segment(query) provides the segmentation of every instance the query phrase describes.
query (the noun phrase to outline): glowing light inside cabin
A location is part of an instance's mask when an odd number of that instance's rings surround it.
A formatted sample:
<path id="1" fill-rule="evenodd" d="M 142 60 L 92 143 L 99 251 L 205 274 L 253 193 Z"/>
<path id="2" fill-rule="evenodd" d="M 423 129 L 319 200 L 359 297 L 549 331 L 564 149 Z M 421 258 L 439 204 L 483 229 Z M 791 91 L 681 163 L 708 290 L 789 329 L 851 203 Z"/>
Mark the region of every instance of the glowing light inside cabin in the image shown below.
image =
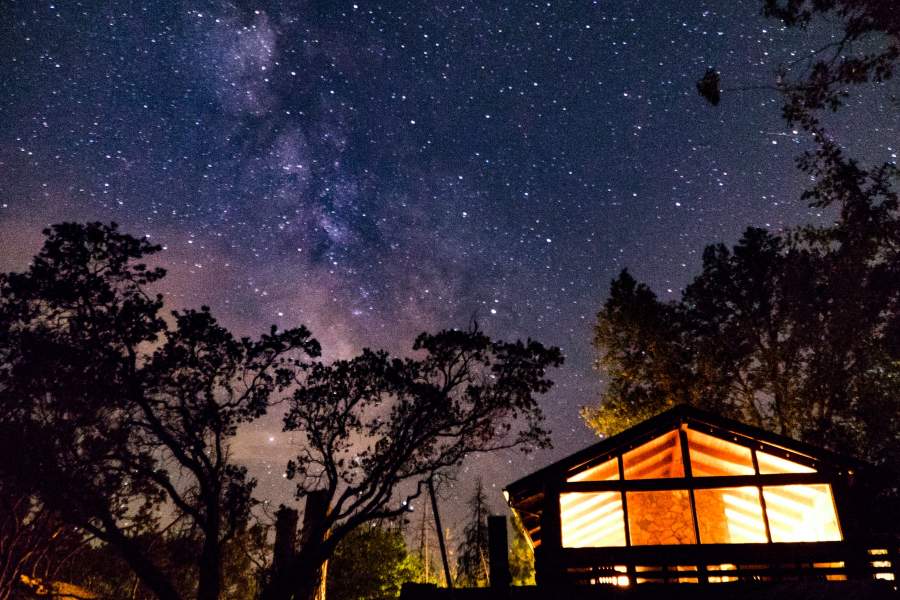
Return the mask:
<path id="1" fill-rule="evenodd" d="M 620 492 L 574 492 L 560 494 L 560 500 L 562 531 L 562 545 L 567 548 L 625 546 L 624 514 Z"/>
<path id="2" fill-rule="evenodd" d="M 762 488 L 773 542 L 813 542 L 838 541 L 842 539 L 835 509 L 830 484 L 810 484 L 803 485 L 769 486 Z"/>
<path id="3" fill-rule="evenodd" d="M 815 469 L 765 452 L 757 451 L 757 457 L 759 468 L 761 474 L 776 474 L 799 473 L 814 473 Z"/>
<path id="4" fill-rule="evenodd" d="M 671 431 L 644 444 L 628 452 L 623 455 L 624 479 L 646 479 L 684 477 L 684 469 L 681 457 L 681 448 L 678 431 Z"/>
<path id="5" fill-rule="evenodd" d="M 695 490 L 695 499 L 701 543 L 765 543 L 767 539 L 762 508 L 760 502 L 758 488 L 754 487 Z"/>
<path id="6" fill-rule="evenodd" d="M 588 481 L 598 481 L 619 480 L 618 461 L 614 458 L 598 465 L 587 469 L 570 477 L 567 481 L 571 482 Z"/>
<path id="7" fill-rule="evenodd" d="M 620 491 L 565 492 L 559 496 L 563 546 L 568 548 L 640 545 L 766 543 L 769 539 L 766 529 L 767 520 L 772 542 L 810 542 L 837 541 L 842 539 L 831 488 L 828 484 L 794 484 L 788 485 L 730 487 L 694 490 L 692 499 L 688 489 L 625 491 L 625 504 Z M 686 428 L 690 473 L 696 478 L 755 475 L 753 452 L 761 474 L 816 473 L 815 469 L 807 465 L 701 432 Z M 620 474 L 616 457 L 586 468 L 568 478 L 568 482 L 597 482 L 627 480 L 683 478 L 686 472 L 678 430 L 673 430 L 622 454 L 623 473 Z M 626 517 L 630 539 L 626 539 Z"/>
<path id="8" fill-rule="evenodd" d="M 749 448 L 709 435 L 688 428 L 687 432 L 692 474 L 697 477 L 741 475 L 751 475 L 755 473 L 752 461 L 752 454 Z"/>

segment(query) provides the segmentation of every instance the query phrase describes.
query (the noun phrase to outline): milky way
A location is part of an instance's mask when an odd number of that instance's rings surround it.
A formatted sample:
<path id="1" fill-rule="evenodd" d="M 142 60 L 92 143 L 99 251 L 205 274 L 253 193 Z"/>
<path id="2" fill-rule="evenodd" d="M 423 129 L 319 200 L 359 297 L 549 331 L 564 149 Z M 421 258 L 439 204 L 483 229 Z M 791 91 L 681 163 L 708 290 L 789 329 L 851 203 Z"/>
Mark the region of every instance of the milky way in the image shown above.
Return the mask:
<path id="1" fill-rule="evenodd" d="M 626 266 L 665 298 L 674 298 L 697 270 L 705 243 L 735 240 L 747 224 L 778 229 L 804 221 L 826 219 L 797 200 L 804 181 L 791 162 L 806 142 L 781 122 L 778 96 L 764 90 L 726 93 L 720 107 L 705 105 L 693 85 L 709 65 L 721 70 L 726 87 L 771 85 L 775 66 L 803 55 L 830 31 L 793 32 L 759 16 L 759 1 L 433 2 L 50 2 L 1 0 L 0 22 L 0 268 L 21 270 L 40 245 L 40 228 L 62 220 L 111 220 L 166 247 L 161 260 L 171 273 L 163 287 L 170 307 L 206 305 L 241 335 L 305 323 L 321 341 L 327 358 L 350 356 L 366 345 L 405 352 L 417 331 L 467 326 L 473 316 L 489 334 L 507 338 L 530 337 L 565 348 L 568 364 L 556 374 L 557 388 L 542 401 L 557 448 L 524 458 L 514 454 L 471 460 L 447 497 L 451 524 L 463 518 L 457 507 L 476 474 L 482 476 L 498 509 L 502 485 L 593 440 L 578 418 L 578 407 L 595 401 L 603 381 L 592 369 L 591 326 L 611 278 Z M 261 478 L 259 495 L 280 502 L 292 491 L 280 475 L 292 449 L 275 413 L 237 438 L 236 453 Z M 877 97 L 864 110 L 844 112 L 834 124 L 848 146 L 874 160 L 896 160 L 897 107 Z"/>

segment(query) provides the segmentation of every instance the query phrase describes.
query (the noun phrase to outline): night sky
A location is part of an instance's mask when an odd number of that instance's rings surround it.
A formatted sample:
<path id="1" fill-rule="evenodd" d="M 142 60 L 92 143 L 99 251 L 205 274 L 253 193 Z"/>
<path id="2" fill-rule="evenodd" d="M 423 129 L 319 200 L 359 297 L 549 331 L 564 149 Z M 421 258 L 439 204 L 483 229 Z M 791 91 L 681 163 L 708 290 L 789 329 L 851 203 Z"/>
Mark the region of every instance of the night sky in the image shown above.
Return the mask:
<path id="1" fill-rule="evenodd" d="M 566 2 L 371 2 L 366 0 L 278 2 L 131 2 L 0 0 L 0 271 L 22 270 L 40 246 L 42 227 L 64 220 L 109 220 L 165 246 L 161 261 L 171 271 L 162 288 L 172 308 L 206 304 L 240 335 L 306 323 L 323 345 L 326 358 L 349 357 L 367 345 L 404 353 L 418 331 L 467 326 L 473 315 L 489 334 L 505 338 L 531 337 L 563 347 L 568 359 L 543 403 L 556 449 L 523 458 L 514 452 L 470 461 L 446 495 L 450 525 L 459 524 L 461 501 L 480 474 L 499 510 L 503 485 L 596 439 L 578 418 L 578 407 L 596 401 L 603 382 L 592 368 L 591 327 L 612 278 L 626 265 L 664 298 L 673 298 L 698 270 L 704 244 L 735 241 L 747 224 L 778 229 L 822 218 L 797 199 L 805 181 L 791 161 L 806 144 L 780 120 L 780 99 L 771 91 L 726 92 L 719 107 L 706 105 L 693 86 L 709 65 L 721 70 L 725 87 L 770 85 L 777 64 L 798 58 L 829 31 L 792 32 L 758 16 L 761 0 L 617 0 Z M 260 479 L 259 496 L 280 503 L 292 493 L 281 472 L 292 450 L 277 413 L 239 435 L 234 449 Z M 879 161 L 896 159 L 900 126 L 896 106 L 877 98 L 861 110 L 844 111 L 834 128 L 853 151 Z"/>

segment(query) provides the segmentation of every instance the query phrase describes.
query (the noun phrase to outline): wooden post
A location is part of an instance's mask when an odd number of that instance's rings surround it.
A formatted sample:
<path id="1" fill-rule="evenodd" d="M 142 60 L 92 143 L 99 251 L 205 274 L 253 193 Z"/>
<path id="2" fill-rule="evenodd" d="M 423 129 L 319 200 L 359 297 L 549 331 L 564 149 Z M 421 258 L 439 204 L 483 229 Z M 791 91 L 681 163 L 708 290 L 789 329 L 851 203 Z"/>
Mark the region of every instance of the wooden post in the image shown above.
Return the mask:
<path id="1" fill-rule="evenodd" d="M 511 576 L 509 562 L 506 516 L 488 516 L 489 563 L 489 579 L 491 588 L 499 592 L 508 589 L 511 583 Z"/>
<path id="2" fill-rule="evenodd" d="M 438 538 L 447 586 L 449 589 L 453 589 L 453 585 L 443 531 L 440 520 L 435 490 L 433 483 L 433 479 L 428 479 L 428 485 L 438 537 Z"/>
<path id="3" fill-rule="evenodd" d="M 274 572 L 280 573 L 293 561 L 297 550 L 297 528 L 299 517 L 297 510 L 281 505 L 275 514 L 276 518 L 272 568 Z"/>
<path id="4" fill-rule="evenodd" d="M 559 482 L 551 482 L 545 485 L 541 519 L 541 543 L 536 552 L 536 578 L 539 586 L 557 586 L 563 583 L 562 549 L 560 503 L 560 491 Z"/>
<path id="5" fill-rule="evenodd" d="M 681 459 L 683 464 L 684 476 L 692 483 L 693 476 L 689 448 L 689 442 L 686 431 L 686 426 L 683 421 L 679 428 L 678 433 L 681 450 Z M 688 487 L 689 500 L 692 522 L 695 539 L 695 544 L 701 544 L 699 524 L 696 506 L 696 500 L 693 484 Z M 695 565 L 697 569 L 699 584 L 705 584 L 709 583 L 706 562 L 701 562 Z"/>

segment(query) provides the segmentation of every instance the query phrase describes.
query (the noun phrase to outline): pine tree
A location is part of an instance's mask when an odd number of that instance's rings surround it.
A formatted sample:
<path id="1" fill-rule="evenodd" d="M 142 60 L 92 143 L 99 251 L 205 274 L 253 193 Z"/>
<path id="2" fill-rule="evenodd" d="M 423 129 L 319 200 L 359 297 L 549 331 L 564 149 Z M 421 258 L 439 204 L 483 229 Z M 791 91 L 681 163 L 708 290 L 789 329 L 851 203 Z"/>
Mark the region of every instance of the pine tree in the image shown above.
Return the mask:
<path id="1" fill-rule="evenodd" d="M 473 494 L 468 503 L 470 510 L 470 520 L 463 531 L 463 539 L 457 549 L 457 573 L 456 577 L 458 585 L 470 587 L 484 587 L 488 585 L 488 578 L 489 570 L 488 566 L 489 548 L 487 519 L 489 515 L 487 500 L 480 478 L 476 483 Z"/>

